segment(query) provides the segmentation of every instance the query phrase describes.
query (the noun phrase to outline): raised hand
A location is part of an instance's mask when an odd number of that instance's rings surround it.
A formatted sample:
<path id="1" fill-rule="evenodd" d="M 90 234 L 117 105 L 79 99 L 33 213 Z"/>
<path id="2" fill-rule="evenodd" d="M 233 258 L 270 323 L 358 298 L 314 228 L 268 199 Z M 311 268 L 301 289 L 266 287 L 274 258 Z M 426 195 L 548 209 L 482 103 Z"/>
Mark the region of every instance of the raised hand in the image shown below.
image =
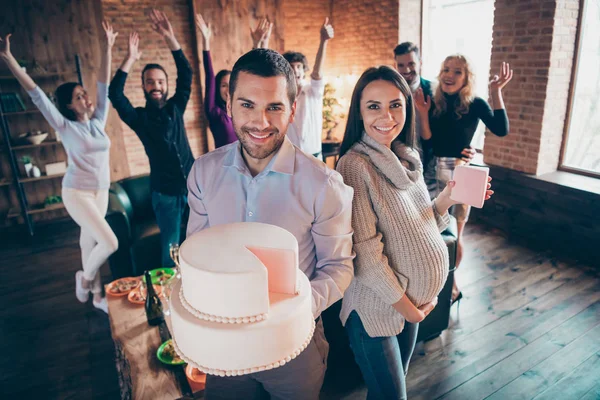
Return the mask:
<path id="1" fill-rule="evenodd" d="M 429 303 L 423 305 L 417 308 L 424 313 L 425 317 L 431 313 L 435 307 L 436 307 L 438 302 L 438 298 L 436 297 L 434 300 Z"/>
<path id="2" fill-rule="evenodd" d="M 260 44 L 262 48 L 268 48 L 271 34 L 273 26 L 273 24 L 271 21 L 268 26 L 268 28 L 264 36 L 263 35 L 262 43 Z"/>
<path id="3" fill-rule="evenodd" d="M 162 36 L 166 38 L 174 38 L 174 33 L 171 25 L 165 13 L 154 9 L 149 13 L 149 18 L 152 24 L 152 29 L 154 30 Z"/>
<path id="4" fill-rule="evenodd" d="M 13 34 L 7 34 L 6 36 L 2 37 L 0 37 L 0 57 L 5 58 L 9 57 L 13 54 L 11 54 L 10 45 L 10 36 Z"/>
<path id="5" fill-rule="evenodd" d="M 462 157 L 462 160 L 467 164 L 471 162 L 474 157 L 476 153 L 476 150 L 472 147 L 466 147 L 468 148 L 464 148 L 461 153 Z"/>
<path id="6" fill-rule="evenodd" d="M 35 82 L 31 78 L 22 68 L 14 57 L 11 52 L 10 45 L 10 40 L 11 34 L 8 34 L 3 37 L 0 36 L 0 59 L 4 60 L 8 67 L 11 72 L 22 86 L 27 91 L 33 90 L 36 86 Z"/>
<path id="7" fill-rule="evenodd" d="M 415 106 L 420 115 L 427 115 L 430 109 L 431 105 L 431 100 L 430 96 L 425 97 L 424 93 L 422 88 L 418 88 L 413 97 Z"/>
<path id="8" fill-rule="evenodd" d="M 136 61 L 140 59 L 142 54 L 143 53 L 139 51 L 139 36 L 137 32 L 133 32 L 129 35 L 128 50 L 128 58 L 132 60 L 132 61 Z"/>
<path id="9" fill-rule="evenodd" d="M 513 71 L 510 67 L 509 63 L 503 62 L 500 69 L 500 75 L 494 75 L 490 83 L 490 90 L 500 90 L 504 88 L 513 77 Z"/>
<path id="10" fill-rule="evenodd" d="M 102 25 L 103 29 L 104 29 L 107 41 L 107 47 L 112 48 L 118 35 L 118 32 L 114 32 L 113 29 L 112 25 L 107 20 L 103 20 Z"/>
<path id="11" fill-rule="evenodd" d="M 325 21 L 320 31 L 321 41 L 324 42 L 329 40 L 333 38 L 334 36 L 334 30 L 331 24 L 329 24 L 329 19 L 330 18 L 326 17 Z"/>
<path id="12" fill-rule="evenodd" d="M 195 19 L 196 25 L 205 40 L 209 41 L 210 40 L 212 36 L 212 32 L 211 25 L 206 23 L 204 19 L 200 13 L 196 14 Z"/>
<path id="13" fill-rule="evenodd" d="M 450 205 L 458 204 L 460 203 L 450 198 L 452 190 L 455 186 L 456 182 L 452 180 L 447 183 L 447 185 L 443 190 L 437 198 L 446 198 L 450 203 Z M 492 177 L 488 175 L 488 182 L 486 188 L 485 200 L 489 200 L 495 192 L 491 189 L 491 185 Z"/>
<path id="14" fill-rule="evenodd" d="M 266 38 L 268 44 L 268 37 L 270 34 L 272 27 L 272 23 L 269 22 L 267 18 L 262 18 L 259 22 L 255 30 L 250 29 L 251 37 L 253 41 L 253 47 L 255 48 L 262 47 L 266 46 L 262 45 Z"/>

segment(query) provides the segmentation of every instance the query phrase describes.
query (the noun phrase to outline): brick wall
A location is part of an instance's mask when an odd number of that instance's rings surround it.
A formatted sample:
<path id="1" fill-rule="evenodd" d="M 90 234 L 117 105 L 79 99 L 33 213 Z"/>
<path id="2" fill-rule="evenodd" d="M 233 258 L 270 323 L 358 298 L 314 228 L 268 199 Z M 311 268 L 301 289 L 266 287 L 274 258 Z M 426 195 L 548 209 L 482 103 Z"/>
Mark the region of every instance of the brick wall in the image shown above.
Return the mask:
<path id="1" fill-rule="evenodd" d="M 371 0 L 366 1 L 354 0 L 314 1 L 285 0 L 283 4 L 284 10 L 284 50 L 300 51 L 306 55 L 312 69 L 319 44 L 319 30 L 328 15 L 335 31 L 335 37 L 328 45 L 325 64 L 323 72 L 326 80 L 332 83 L 336 89 L 335 95 L 342 104 L 339 112 L 347 114 L 347 110 L 355 82 L 366 68 L 379 65 L 393 65 L 393 48 L 398 44 L 399 8 L 398 2 L 390 0 L 379 1 Z M 414 40 L 415 33 L 420 31 L 420 0 L 407 0 L 404 12 L 407 40 Z M 342 138 L 346 122 L 342 119 L 334 134 L 338 139 Z"/>
<path id="2" fill-rule="evenodd" d="M 485 141 L 484 158 L 486 163 L 532 174 L 541 174 L 553 171 L 557 168 L 563 134 L 566 106 L 574 49 L 579 1 L 575 0 L 528 0 L 517 2 L 513 0 L 496 0 L 491 63 L 491 73 L 496 73 L 502 61 L 509 61 L 514 71 L 514 78 L 503 92 L 511 127 L 509 136 L 502 139 L 488 133 Z"/>
<path id="3" fill-rule="evenodd" d="M 283 51 L 297 51 L 302 53 L 307 57 L 311 71 L 314 64 L 320 41 L 320 30 L 324 22 L 326 17 L 330 17 L 330 22 L 334 27 L 335 37 L 328 45 L 325 64 L 325 74 L 331 68 L 332 62 L 332 55 L 331 44 L 336 41 L 339 33 L 338 27 L 334 18 L 332 18 L 332 5 L 330 1 L 315 1 L 285 0 L 283 3 L 284 27 L 283 25 L 284 39 L 284 47 Z"/>
<path id="4" fill-rule="evenodd" d="M 158 63 L 164 66 L 169 76 L 169 94 L 173 95 L 177 73 L 171 54 L 163 39 L 152 30 L 145 13 L 153 7 L 163 10 L 168 16 L 178 40 L 193 69 L 194 75 L 191 97 L 184 115 L 185 126 L 192 151 L 196 157 L 205 152 L 206 142 L 200 82 L 198 78 L 199 68 L 194 30 L 189 2 L 185 0 L 135 0 L 102 0 L 104 17 L 111 21 L 115 29 L 119 34 L 113 52 L 113 63 L 112 68 L 113 74 L 126 56 L 128 35 L 132 30 L 136 30 L 140 35 L 140 48 L 142 52 L 142 58 L 133 66 L 125 88 L 125 93 L 134 106 L 143 106 L 145 101 L 141 85 L 141 71 L 147 63 Z M 143 147 L 135 133 L 124 124 L 121 124 L 131 175 L 135 175 L 149 172 L 149 163 Z"/>
<path id="5" fill-rule="evenodd" d="M 579 0 L 496 0 L 491 65 L 491 72 L 496 73 L 502 60 L 510 62 L 516 76 L 503 92 L 511 125 L 510 135 L 504 138 L 487 135 L 484 153 L 486 163 L 534 174 L 541 174 L 556 169 L 562 141 L 568 89 L 573 56 Z M 248 10 L 255 18 L 267 13 L 277 24 L 273 47 L 280 51 L 293 50 L 304 52 L 312 68 L 319 43 L 319 29 L 327 15 L 335 27 L 335 38 L 330 42 L 324 69 L 325 78 L 332 81 L 338 78 L 338 97 L 349 100 L 355 79 L 369 66 L 392 63 L 391 51 L 399 41 L 410 40 L 420 43 L 421 0 L 383 1 L 338 0 L 322 1 L 285 0 L 279 3 L 283 17 L 282 24 L 270 2 L 257 1 Z M 149 28 L 144 13 L 150 7 L 163 7 L 171 18 L 177 35 L 197 77 L 199 77 L 195 38 L 189 2 L 184 0 L 166 1 L 103 0 L 103 12 L 121 33 L 115 45 L 113 71 L 119 66 L 126 53 L 126 37 L 132 26 L 142 34 L 143 58 L 134 67 L 125 92 L 136 106 L 145 103 L 139 81 L 140 69 L 148 62 L 159 62 L 165 66 L 171 78 L 171 89 L 176 75 L 173 61 L 161 38 Z M 202 106 L 200 80 L 195 78 L 193 88 L 193 95 L 185 115 L 187 132 L 195 155 L 203 153 L 207 147 Z M 123 125 L 123 135 L 131 174 L 147 172 L 149 167 L 143 147 L 133 132 Z M 213 56 L 216 66 L 220 65 L 220 55 Z M 213 10 L 218 14 L 219 2 Z M 339 137 L 343 121 L 336 133 Z"/>
<path id="6" fill-rule="evenodd" d="M 332 44 L 332 72 L 337 75 L 346 74 L 361 74 L 368 67 L 384 64 L 393 65 L 393 48 L 398 44 L 399 10 L 398 1 L 388 0 L 377 1 L 373 0 L 336 0 L 333 5 L 333 14 L 336 25 L 336 39 Z"/>

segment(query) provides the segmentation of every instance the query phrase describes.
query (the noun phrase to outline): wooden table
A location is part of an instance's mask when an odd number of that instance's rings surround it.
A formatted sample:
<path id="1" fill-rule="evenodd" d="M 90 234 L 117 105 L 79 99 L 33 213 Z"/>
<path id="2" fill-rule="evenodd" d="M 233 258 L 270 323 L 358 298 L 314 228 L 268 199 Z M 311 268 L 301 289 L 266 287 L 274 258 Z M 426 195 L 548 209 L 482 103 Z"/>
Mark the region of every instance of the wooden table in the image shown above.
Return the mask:
<path id="1" fill-rule="evenodd" d="M 168 328 L 168 319 L 158 327 L 152 327 L 148 325 L 143 305 L 136 305 L 128 301 L 126 296 L 118 297 L 107 295 L 110 322 L 112 337 L 115 345 L 117 369 L 122 399 L 203 399 L 204 385 L 188 380 L 185 374 L 185 366 L 168 366 L 160 362 L 155 354 L 160 345 L 171 337 Z"/>

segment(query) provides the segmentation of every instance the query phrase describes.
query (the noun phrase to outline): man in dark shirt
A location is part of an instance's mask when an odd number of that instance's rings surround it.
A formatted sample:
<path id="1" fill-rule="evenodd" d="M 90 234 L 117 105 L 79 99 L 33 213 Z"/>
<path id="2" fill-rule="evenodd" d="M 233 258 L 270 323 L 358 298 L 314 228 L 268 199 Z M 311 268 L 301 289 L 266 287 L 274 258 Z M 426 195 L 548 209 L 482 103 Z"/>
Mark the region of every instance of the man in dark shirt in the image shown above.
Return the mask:
<path id="1" fill-rule="evenodd" d="M 186 180 L 194 160 L 185 131 L 183 115 L 191 93 L 192 71 L 173 32 L 171 25 L 163 12 L 153 10 L 149 16 L 153 29 L 161 35 L 172 52 L 177 69 L 177 77 L 175 93 L 168 101 L 168 77 L 163 67 L 157 64 L 147 64 L 142 72 L 142 86 L 146 100 L 146 106 L 134 108 L 124 94 L 124 88 L 128 73 L 135 61 L 139 60 L 141 53 L 139 49 L 139 37 L 137 33 L 130 34 L 129 41 L 128 54 L 111 82 L 109 89 L 109 98 L 120 117 L 137 135 L 143 144 L 150 163 L 150 175 L 153 207 L 161 234 L 162 258 L 162 266 L 172 266 L 173 262 L 169 255 L 169 246 L 180 242 L 180 228 L 184 211 L 187 204 L 187 193 Z"/>
<path id="2" fill-rule="evenodd" d="M 432 82 L 421 77 L 420 72 L 422 61 L 421 63 L 419 47 L 411 42 L 403 42 L 396 46 L 394 50 L 394 58 L 397 71 L 402 75 L 409 85 L 413 94 L 421 87 L 425 98 L 433 98 Z M 432 198 L 437 196 L 436 164 L 431 141 L 423 140 L 420 133 L 420 127 L 419 114 L 415 112 L 416 116 L 416 129 L 420 147 L 419 151 L 422 157 L 424 178 Z M 461 154 L 464 161 L 470 162 L 476 153 L 474 149 L 467 143 Z"/>

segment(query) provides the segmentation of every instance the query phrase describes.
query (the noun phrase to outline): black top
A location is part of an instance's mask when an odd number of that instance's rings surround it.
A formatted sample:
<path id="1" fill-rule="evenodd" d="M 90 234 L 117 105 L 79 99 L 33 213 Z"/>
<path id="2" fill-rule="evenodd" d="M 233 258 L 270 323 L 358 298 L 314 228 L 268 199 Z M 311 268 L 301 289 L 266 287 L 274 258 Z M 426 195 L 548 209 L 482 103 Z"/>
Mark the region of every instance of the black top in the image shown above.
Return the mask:
<path id="1" fill-rule="evenodd" d="M 124 87 L 128 74 L 119 69 L 112 80 L 109 87 L 109 98 L 120 117 L 137 135 L 143 144 L 150 163 L 150 170 L 151 190 L 168 195 L 179 195 L 187 193 L 186 181 L 194 160 L 186 134 L 183 118 L 186 106 L 191 94 L 192 70 L 181 49 L 172 52 L 177 69 L 177 77 L 175 93 L 161 109 L 148 101 L 145 107 L 134 108 L 124 94 Z"/>
<path id="2" fill-rule="evenodd" d="M 420 132 L 417 132 L 418 138 L 420 145 L 421 150 L 420 150 L 423 166 L 424 166 L 424 172 L 433 158 L 433 151 L 432 147 L 431 140 L 425 140 L 420 137 Z M 430 100 L 432 99 L 433 95 L 431 85 L 431 81 L 425 79 L 421 77 L 420 80 L 420 87 L 423 91 L 425 99 L 429 96 Z"/>
<path id="3" fill-rule="evenodd" d="M 433 117 L 433 103 L 429 115 L 430 127 L 432 135 L 430 140 L 433 150 L 434 155 L 438 157 L 449 157 L 462 158 L 461 152 L 465 148 L 469 147 L 478 125 L 480 118 L 491 132 L 500 137 L 507 135 L 509 131 L 509 123 L 505 109 L 500 109 L 492 110 L 488 103 L 481 98 L 476 97 L 470 105 L 468 113 L 458 118 L 454 112 L 458 99 L 458 94 L 450 95 L 444 95 L 447 101 L 448 109 L 445 113 L 438 117 Z"/>

